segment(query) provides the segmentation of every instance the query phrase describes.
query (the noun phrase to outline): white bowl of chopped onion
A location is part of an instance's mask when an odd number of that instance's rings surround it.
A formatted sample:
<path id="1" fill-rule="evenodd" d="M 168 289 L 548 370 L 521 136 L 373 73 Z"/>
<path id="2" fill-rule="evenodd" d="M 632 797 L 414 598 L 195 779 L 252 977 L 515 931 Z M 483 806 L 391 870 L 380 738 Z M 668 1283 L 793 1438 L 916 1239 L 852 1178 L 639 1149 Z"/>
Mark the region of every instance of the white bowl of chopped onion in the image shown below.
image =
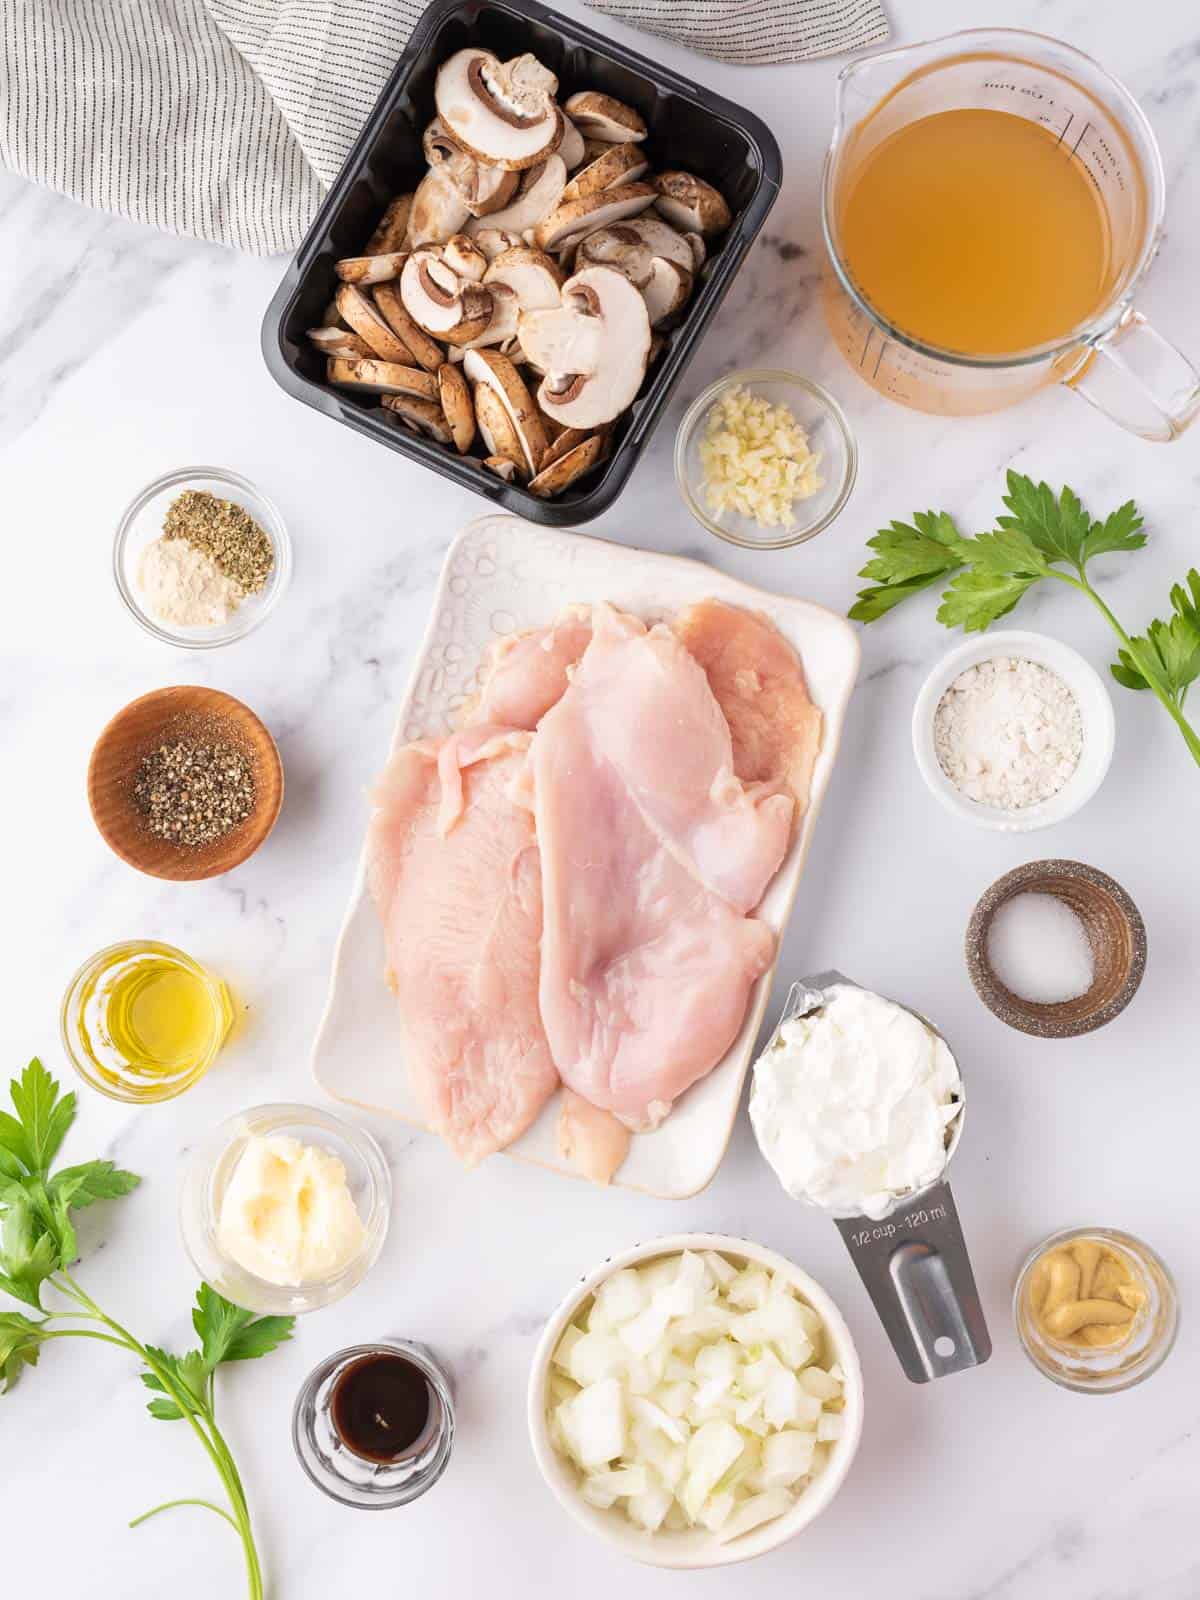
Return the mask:
<path id="1" fill-rule="evenodd" d="M 862 1434 L 863 1390 L 859 1360 L 846 1324 L 832 1300 L 810 1276 L 781 1256 L 752 1242 L 716 1234 L 680 1234 L 652 1240 L 610 1258 L 578 1284 L 546 1324 L 533 1360 L 528 1397 L 529 1430 L 540 1471 L 560 1503 L 584 1527 L 638 1562 L 676 1569 L 708 1568 L 744 1561 L 774 1549 L 806 1527 L 833 1500 L 849 1469 Z"/>

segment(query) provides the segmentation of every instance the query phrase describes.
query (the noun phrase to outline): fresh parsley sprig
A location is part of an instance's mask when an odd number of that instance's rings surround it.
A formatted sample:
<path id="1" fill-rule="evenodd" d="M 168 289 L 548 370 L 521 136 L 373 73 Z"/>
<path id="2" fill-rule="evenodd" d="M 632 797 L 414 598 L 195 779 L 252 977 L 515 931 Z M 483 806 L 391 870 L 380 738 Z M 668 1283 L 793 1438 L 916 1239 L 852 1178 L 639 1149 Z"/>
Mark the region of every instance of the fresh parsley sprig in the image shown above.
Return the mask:
<path id="1" fill-rule="evenodd" d="M 59 1085 L 36 1058 L 9 1087 L 15 1115 L 0 1110 L 0 1288 L 39 1314 L 0 1313 L 0 1378 L 6 1393 L 26 1367 L 36 1367 L 42 1349 L 55 1339 L 82 1338 L 117 1346 L 134 1355 L 143 1368 L 141 1380 L 154 1396 L 147 1408 L 156 1419 L 186 1421 L 210 1458 L 228 1496 L 228 1509 L 201 1498 L 175 1499 L 156 1506 L 132 1521 L 132 1527 L 173 1506 L 196 1505 L 213 1511 L 232 1526 L 243 1545 L 250 1600 L 263 1600 L 263 1581 L 244 1486 L 216 1420 L 214 1373 L 223 1363 L 260 1358 L 292 1336 L 293 1317 L 258 1317 L 230 1303 L 205 1283 L 200 1286 L 192 1319 L 200 1347 L 180 1356 L 139 1341 L 96 1304 L 69 1272 L 79 1253 L 71 1213 L 99 1201 L 125 1196 L 139 1184 L 138 1176 L 102 1159 L 50 1173 L 51 1166 L 76 1115 L 76 1095 L 59 1093 Z M 72 1309 L 48 1308 L 42 1297 L 53 1289 Z"/>
<path id="2" fill-rule="evenodd" d="M 1200 674 L 1200 572 L 1190 570 L 1185 584 L 1171 589 L 1171 617 L 1151 622 L 1144 635 L 1128 635 L 1088 578 L 1088 563 L 1101 554 L 1135 551 L 1147 544 L 1140 513 L 1129 500 L 1101 521 L 1092 519 L 1073 490 L 1065 486 L 1057 497 L 1048 485 L 1009 470 L 1004 501 L 1008 514 L 997 517 L 995 528 L 972 537 L 962 536 L 951 518 L 942 512 L 917 513 L 909 524 L 894 521 L 867 542 L 876 553 L 858 575 L 869 581 L 848 613 L 852 620 L 872 623 L 915 592 L 946 581 L 937 617 L 945 626 L 980 632 L 1013 609 L 1034 584 L 1051 578 L 1085 594 L 1118 636 L 1118 659 L 1109 670 L 1124 687 L 1152 692 L 1175 722 L 1195 761 L 1200 765 L 1200 739 L 1183 712 L 1188 689 Z"/>

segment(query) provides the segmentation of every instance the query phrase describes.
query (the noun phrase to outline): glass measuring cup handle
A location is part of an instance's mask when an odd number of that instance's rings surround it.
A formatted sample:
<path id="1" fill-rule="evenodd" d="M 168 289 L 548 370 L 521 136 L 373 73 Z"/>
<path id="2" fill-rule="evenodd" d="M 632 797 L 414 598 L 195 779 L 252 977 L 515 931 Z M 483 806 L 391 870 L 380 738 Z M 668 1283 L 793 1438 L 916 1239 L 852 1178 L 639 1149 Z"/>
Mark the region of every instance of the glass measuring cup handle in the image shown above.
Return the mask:
<path id="1" fill-rule="evenodd" d="M 1153 442 L 1168 442 L 1178 437 L 1192 422 L 1200 410 L 1200 373 L 1176 347 L 1157 332 L 1141 313 L 1129 307 L 1113 330 L 1089 347 L 1081 364 L 1065 380 L 1067 386 L 1128 431 Z"/>
<path id="2" fill-rule="evenodd" d="M 877 1221 L 864 1217 L 836 1219 L 838 1228 L 908 1379 L 920 1384 L 983 1364 L 991 1354 L 991 1341 L 950 1186 L 942 1180 Z"/>

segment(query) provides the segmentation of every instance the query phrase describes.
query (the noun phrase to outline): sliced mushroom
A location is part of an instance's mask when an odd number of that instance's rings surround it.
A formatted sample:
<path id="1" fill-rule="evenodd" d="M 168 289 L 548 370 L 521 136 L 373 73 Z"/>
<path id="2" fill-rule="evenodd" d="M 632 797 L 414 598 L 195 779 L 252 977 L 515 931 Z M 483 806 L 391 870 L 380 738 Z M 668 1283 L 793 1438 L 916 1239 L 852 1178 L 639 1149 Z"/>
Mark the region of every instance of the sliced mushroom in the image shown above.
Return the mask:
<path id="1" fill-rule="evenodd" d="M 652 182 L 658 193 L 656 209 L 680 230 L 698 232 L 706 240 L 728 228 L 732 219 L 729 207 L 717 190 L 703 180 L 683 171 L 669 171 L 657 175 Z"/>
<path id="2" fill-rule="evenodd" d="M 345 321 L 364 341 L 373 353 L 384 360 L 407 365 L 411 363 L 412 355 L 407 345 L 386 322 L 373 301 L 354 285 L 345 284 L 337 291 L 336 302 L 339 313 Z"/>
<path id="3" fill-rule="evenodd" d="M 402 194 L 391 200 L 363 250 L 364 255 L 387 254 L 403 250 L 413 198 L 413 194 Z"/>
<path id="4" fill-rule="evenodd" d="M 476 418 L 470 390 L 461 370 L 453 364 L 445 363 L 438 369 L 437 382 L 440 405 L 452 435 L 455 447 L 460 454 L 465 454 L 473 443 L 476 433 Z"/>
<path id="5" fill-rule="evenodd" d="M 519 245 L 502 253 L 490 264 L 483 278 L 483 284 L 491 290 L 502 283 L 514 291 L 521 311 L 549 308 L 559 304 L 564 276 L 553 260 L 544 252 L 525 245 Z"/>
<path id="6" fill-rule="evenodd" d="M 607 149 L 611 147 L 611 141 L 594 138 L 584 138 L 584 164 L 590 163 L 604 154 Z"/>
<path id="7" fill-rule="evenodd" d="M 561 203 L 534 231 L 534 242 L 543 250 L 568 248 L 585 234 L 644 211 L 654 202 L 656 191 L 649 183 L 630 183 L 581 199 Z"/>
<path id="8" fill-rule="evenodd" d="M 683 235 L 691 250 L 693 259 L 692 271 L 697 274 L 703 266 L 707 258 L 707 248 L 701 233 L 689 231 Z"/>
<path id="9" fill-rule="evenodd" d="M 524 480 L 532 476 L 519 434 L 508 411 L 496 391 L 481 383 L 475 390 L 474 401 L 479 432 L 490 457 L 501 457 L 511 462 L 516 473 Z"/>
<path id="10" fill-rule="evenodd" d="M 409 395 L 390 395 L 383 398 L 382 405 L 389 411 L 410 431 L 424 435 L 443 445 L 452 444 L 452 433 L 438 402 Z"/>
<path id="11" fill-rule="evenodd" d="M 566 100 L 563 108 L 585 139 L 594 139 L 610 143 L 618 143 L 645 140 L 648 128 L 641 116 L 632 108 L 622 102 L 599 91 L 590 90 L 575 93 Z"/>
<path id="12" fill-rule="evenodd" d="M 453 344 L 466 344 L 484 332 L 492 316 L 492 298 L 481 286 L 460 280 L 434 250 L 419 250 L 412 254 L 405 266 L 400 282 L 403 307 L 424 331 Z"/>
<path id="13" fill-rule="evenodd" d="M 469 235 L 483 252 L 490 262 L 498 258 L 505 250 L 521 245 L 523 241 L 519 234 L 506 229 L 496 228 L 488 218 L 488 225 L 480 227 Z"/>
<path id="14" fill-rule="evenodd" d="M 414 195 L 408 223 L 407 243 L 413 249 L 430 244 L 442 244 L 460 231 L 469 219 L 470 213 L 458 190 L 439 168 L 431 168 L 421 182 Z"/>
<path id="15" fill-rule="evenodd" d="M 485 347 L 504 346 L 516 339 L 520 306 L 515 292 L 504 283 L 497 282 L 487 286 L 486 293 L 490 296 L 491 314 L 486 328 L 473 338 L 464 342 L 460 347 L 463 351 Z"/>
<path id="16" fill-rule="evenodd" d="M 542 498 L 550 498 L 562 492 L 597 464 L 604 453 L 605 437 L 595 433 L 564 453 L 549 465 L 545 465 L 528 483 L 528 491 Z"/>
<path id="17" fill-rule="evenodd" d="M 638 145 L 633 143 L 607 145 L 603 154 L 580 169 L 566 186 L 561 199 L 568 201 L 580 199 L 620 185 L 637 181 L 649 170 L 649 161 Z"/>
<path id="18" fill-rule="evenodd" d="M 407 347 L 416 363 L 429 371 L 436 371 L 445 358 L 443 348 L 422 329 L 407 312 L 402 301 L 400 283 L 388 282 L 376 286 L 373 296 L 375 305 L 385 322 Z"/>
<path id="19" fill-rule="evenodd" d="M 441 121 L 461 145 L 482 159 L 511 170 L 522 170 L 538 163 L 554 151 L 562 140 L 566 122 L 554 99 L 558 85 L 556 77 L 529 53 L 504 62 L 485 49 L 469 48 L 457 52 L 439 67 L 435 89 L 436 108 Z"/>
<path id="20" fill-rule="evenodd" d="M 693 280 L 691 272 L 674 262 L 655 255 L 653 259 L 650 281 L 641 289 L 652 328 L 677 314 L 690 298 Z"/>
<path id="21" fill-rule="evenodd" d="M 591 265 L 608 265 L 619 271 L 641 291 L 646 302 L 652 326 L 677 313 L 686 302 L 692 291 L 691 253 L 684 239 L 660 219 L 654 219 L 647 228 L 645 218 L 635 218 L 628 222 L 611 225 L 585 237 L 576 249 L 575 266 L 577 271 Z M 647 241 L 652 240 L 672 255 L 668 257 Z M 680 258 L 689 265 L 680 265 Z"/>
<path id="22" fill-rule="evenodd" d="M 327 356 L 335 355 L 352 359 L 369 359 L 374 352 L 358 334 L 341 326 L 324 326 L 307 330 L 307 337 L 319 352 Z"/>
<path id="23" fill-rule="evenodd" d="M 651 337 L 649 315 L 641 293 L 623 274 L 606 265 L 586 268 L 565 283 L 560 308 L 524 313 L 519 321 L 522 349 L 547 375 L 539 386 L 538 399 L 544 412 L 570 427 L 592 428 L 613 420 L 633 402 L 645 374 Z"/>
<path id="24" fill-rule="evenodd" d="M 486 219 L 486 227 L 490 229 L 500 228 L 521 236 L 541 222 L 560 204 L 567 181 L 567 168 L 560 155 L 556 152 L 536 167 L 530 169 L 522 181 L 517 197 L 511 204 Z M 468 235 L 475 236 L 483 229 L 484 223 L 467 224 Z"/>
<path id="25" fill-rule="evenodd" d="M 445 245 L 441 253 L 441 259 L 458 278 L 471 282 L 481 282 L 488 267 L 488 259 L 475 243 L 464 234 L 455 234 Z"/>
<path id="26" fill-rule="evenodd" d="M 690 272 L 695 271 L 695 253 L 688 240 L 654 211 L 649 211 L 629 221 L 626 225 L 633 230 L 655 255 L 670 261 Z"/>
<path id="27" fill-rule="evenodd" d="M 548 444 L 538 411 L 531 394 L 512 361 L 503 355 L 491 350 L 472 350 L 467 353 L 464 365 L 465 376 L 476 385 L 476 406 L 478 411 L 480 389 L 490 389 L 498 397 L 511 420 L 520 441 L 528 477 L 537 472 Z M 506 453 L 502 449 L 497 451 L 493 448 L 492 453 Z"/>
<path id="28" fill-rule="evenodd" d="M 648 357 L 648 366 L 653 365 L 660 357 L 667 344 L 667 338 L 660 332 L 655 332 L 652 337 Z"/>
<path id="29" fill-rule="evenodd" d="M 327 364 L 328 381 L 337 386 L 361 392 L 385 396 L 412 395 L 434 401 L 438 395 L 437 380 L 422 369 L 373 359 L 355 360 L 336 357 L 329 357 Z"/>
<path id="30" fill-rule="evenodd" d="M 426 128 L 423 138 L 423 149 L 430 167 L 439 170 L 454 186 L 472 216 L 481 216 L 505 206 L 515 195 L 519 182 L 519 175 L 483 160 L 460 144 L 439 116 Z"/>
<path id="31" fill-rule="evenodd" d="M 551 465 L 580 445 L 593 438 L 605 435 L 608 430 L 594 430 L 563 427 L 559 424 L 553 424 L 558 431 L 542 459 L 541 468 L 543 472 Z"/>
<path id="32" fill-rule="evenodd" d="M 490 455 L 483 460 L 482 465 L 507 483 L 513 482 L 516 476 L 516 465 L 514 461 L 506 456 Z"/>
<path id="33" fill-rule="evenodd" d="M 398 276 L 407 257 L 407 251 L 394 252 L 345 258 L 336 263 L 335 270 L 339 279 L 345 282 L 361 285 L 368 285 L 391 280 Z"/>
<path id="34" fill-rule="evenodd" d="M 564 130 L 563 137 L 557 152 L 562 158 L 569 172 L 584 163 L 587 156 L 585 139 L 573 122 L 568 118 L 564 118 Z"/>

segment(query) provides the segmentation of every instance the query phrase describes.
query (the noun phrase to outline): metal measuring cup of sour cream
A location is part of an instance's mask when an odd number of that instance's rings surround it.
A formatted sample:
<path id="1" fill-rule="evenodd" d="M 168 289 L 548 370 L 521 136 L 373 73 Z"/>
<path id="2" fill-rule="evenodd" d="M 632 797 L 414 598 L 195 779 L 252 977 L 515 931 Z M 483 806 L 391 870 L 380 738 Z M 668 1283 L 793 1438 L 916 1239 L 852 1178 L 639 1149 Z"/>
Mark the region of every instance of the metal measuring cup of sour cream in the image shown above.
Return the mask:
<path id="1" fill-rule="evenodd" d="M 870 1216 L 827 1207 L 805 1197 L 803 1202 L 832 1216 L 909 1380 L 925 1382 L 982 1364 L 991 1355 L 991 1342 L 955 1203 L 945 1173 L 961 1139 L 966 1107 L 961 1067 L 940 1030 L 921 1013 L 892 1000 L 920 1022 L 948 1049 L 958 1073 L 958 1111 L 946 1127 L 944 1160 L 934 1181 L 893 1197 L 880 1215 Z M 828 971 L 793 984 L 773 1035 L 754 1068 L 782 1044 L 782 1029 L 790 1021 L 822 1010 L 833 987 L 863 988 L 837 971 Z"/>

